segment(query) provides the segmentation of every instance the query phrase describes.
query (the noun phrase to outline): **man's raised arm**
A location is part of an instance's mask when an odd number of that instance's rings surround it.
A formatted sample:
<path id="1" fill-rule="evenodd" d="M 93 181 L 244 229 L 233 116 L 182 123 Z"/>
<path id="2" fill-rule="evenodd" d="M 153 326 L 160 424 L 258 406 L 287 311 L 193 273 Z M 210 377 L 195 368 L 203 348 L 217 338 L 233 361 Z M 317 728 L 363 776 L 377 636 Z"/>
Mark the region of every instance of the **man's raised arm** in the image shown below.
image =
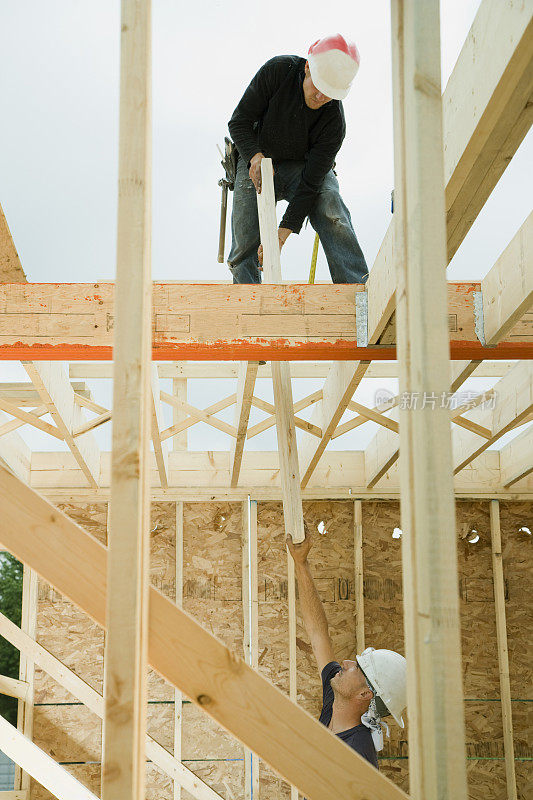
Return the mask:
<path id="1" fill-rule="evenodd" d="M 328 625 L 322 602 L 316 588 L 307 558 L 312 542 L 306 525 L 306 538 L 301 544 L 293 544 L 291 536 L 287 536 L 286 543 L 295 563 L 295 572 L 298 583 L 300 606 L 305 627 L 308 634 L 319 671 L 322 672 L 323 668 L 334 659 L 332 643 L 329 634 Z"/>

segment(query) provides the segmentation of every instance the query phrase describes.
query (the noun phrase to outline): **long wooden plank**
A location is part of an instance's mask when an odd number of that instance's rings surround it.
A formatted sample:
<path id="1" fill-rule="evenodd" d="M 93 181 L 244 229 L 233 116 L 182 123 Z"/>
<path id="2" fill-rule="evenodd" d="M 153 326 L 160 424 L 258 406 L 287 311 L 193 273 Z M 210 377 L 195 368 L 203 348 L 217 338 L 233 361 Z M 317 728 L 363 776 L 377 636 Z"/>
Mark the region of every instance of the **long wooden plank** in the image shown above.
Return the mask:
<path id="1" fill-rule="evenodd" d="M 113 416 L 107 606 L 107 630 L 105 656 L 102 791 L 102 800 L 143 800 L 145 796 L 145 751 L 146 729 L 149 575 L 149 519 L 150 497 L 149 441 L 159 396 L 153 401 L 151 383 L 151 86 L 151 0 L 121 0 L 121 47 L 118 194 L 116 314 L 114 329 Z M 156 437 L 156 458 L 162 485 L 165 481 L 165 466 L 158 432 Z"/>
<path id="2" fill-rule="evenodd" d="M 184 531 L 183 502 L 177 502 L 175 509 L 175 602 L 178 607 L 182 607 L 183 599 L 184 557 L 184 547 L 183 535 Z M 182 756 L 183 698 L 180 689 L 174 689 L 174 746 L 173 751 L 175 759 L 180 763 Z M 180 781 L 175 780 L 173 784 L 173 800 L 181 800 L 181 789 L 182 785 Z M 182 391 L 184 387 L 179 387 Z"/>
<path id="3" fill-rule="evenodd" d="M 533 59 L 531 44 L 533 22 L 530 2 L 503 3 L 498 0 L 483 0 L 469 32 L 442 98 L 443 111 L 445 196 L 447 219 L 447 255 L 444 266 L 448 264 L 522 141 L 531 124 L 532 63 Z M 368 303 L 368 338 L 370 345 L 378 342 L 393 314 L 395 305 L 393 268 L 394 231 L 391 223 L 367 281 Z"/>
<path id="4" fill-rule="evenodd" d="M 67 770 L 28 739 L 6 720 L 0 716 L 0 749 L 26 772 L 52 793 L 59 800 L 99 800 L 96 796 L 70 774 Z"/>
<path id="5" fill-rule="evenodd" d="M 305 539 L 299 468 L 290 365 L 287 361 L 274 361 L 271 366 L 276 417 L 276 429 L 280 464 L 285 530 L 298 543 Z M 263 272 L 266 282 L 278 284 L 282 281 L 280 253 L 276 215 L 272 160 L 264 157 L 261 162 L 261 191 L 257 196 L 260 232 L 263 249 Z"/>
<path id="6" fill-rule="evenodd" d="M 416 800 L 467 800 L 467 789 L 455 520 L 449 411 L 429 406 L 421 409 L 400 407 L 400 468 L 404 626 L 407 663 L 407 699 L 409 722 L 409 765 L 410 795 Z M 433 392 L 437 398 L 448 391 L 450 384 L 445 275 L 446 255 L 446 228 L 443 172 L 439 0 L 392 0 L 392 25 L 395 188 L 395 242 L 398 349 L 400 371 L 399 394 Z"/>
<path id="7" fill-rule="evenodd" d="M 360 800 L 371 797 L 375 800 L 399 800 L 406 797 L 404 793 L 260 675 L 247 665 L 173 602 L 150 587 L 149 663 L 170 683 L 182 689 L 194 703 L 255 752 L 310 800 Z M 6 470 L 0 469 L 0 495 L 3 499 L 0 520 L 0 544 L 22 561 L 28 564 L 100 625 L 105 627 L 107 558 L 106 548 L 60 511 Z"/>
<path id="8" fill-rule="evenodd" d="M 152 356 L 154 361 L 242 360 L 395 360 L 395 343 L 360 347 L 357 342 L 355 318 L 355 296 L 364 286 L 336 285 L 248 285 L 208 286 L 153 283 L 153 313 L 157 321 L 153 329 Z M 0 284 L 0 360 L 111 360 L 114 335 L 115 286 L 109 284 L 89 284 Z M 480 291 L 481 282 L 463 282 L 448 284 L 449 331 L 452 359 L 464 360 L 532 358 L 533 344 L 527 338 L 505 337 L 495 348 L 483 347 L 475 332 L 474 292 Z M 186 320 L 176 331 L 175 317 Z"/>
<path id="9" fill-rule="evenodd" d="M 300 450 L 300 472 L 302 476 L 302 488 L 306 487 L 336 429 L 356 390 L 365 374 L 370 362 L 363 361 L 355 364 L 339 363 L 334 363 L 331 368 L 322 390 L 323 394 L 322 400 L 316 405 L 310 421 L 322 430 L 322 435 L 318 444 L 308 436 L 303 441 Z"/>
<path id="10" fill-rule="evenodd" d="M 231 476 L 230 486 L 234 487 L 238 485 L 239 476 L 247 433 L 249 417 L 253 398 L 253 394 L 259 362 L 241 362 L 237 387 L 237 400 L 235 414 L 235 427 L 237 431 L 237 435 L 230 448 Z"/>
<path id="11" fill-rule="evenodd" d="M 17 712 L 17 729 L 26 737 L 31 740 L 33 736 L 35 688 L 35 667 L 33 659 L 27 654 L 21 653 L 19 661 L 19 679 L 27 685 L 26 696 L 19 701 Z M 25 564 L 23 570 L 22 601 L 21 630 L 32 640 L 36 640 L 37 624 L 38 583 L 36 572 Z M 16 766 L 14 789 L 30 791 L 30 774 Z"/>
<path id="12" fill-rule="evenodd" d="M 162 415 L 158 373 L 156 365 L 152 363 L 151 368 L 151 393 L 150 397 L 151 413 L 151 434 L 161 487 L 168 488 L 168 443 L 161 439 L 162 424 L 163 420 Z"/>
<path id="13" fill-rule="evenodd" d="M 362 504 L 361 500 L 354 500 L 354 588 L 355 602 L 356 624 L 356 649 L 357 653 L 362 653 L 365 648 L 364 600 L 363 535 L 362 508 Z"/>
<path id="14" fill-rule="evenodd" d="M 487 344 L 494 345 L 510 332 L 521 318 L 533 308 L 533 211 L 483 280 L 482 285 L 484 334 Z M 514 335 L 530 335 L 533 341 L 533 314 L 523 322 L 523 330 L 513 330 Z"/>
<path id="15" fill-rule="evenodd" d="M 490 519 L 493 578 L 498 654 L 500 693 L 502 712 L 505 764 L 507 791 L 507 800 L 517 800 L 517 789 L 515 771 L 512 714 L 509 667 L 505 604 L 505 592 L 499 506 L 499 501 L 493 499 L 490 503 Z"/>

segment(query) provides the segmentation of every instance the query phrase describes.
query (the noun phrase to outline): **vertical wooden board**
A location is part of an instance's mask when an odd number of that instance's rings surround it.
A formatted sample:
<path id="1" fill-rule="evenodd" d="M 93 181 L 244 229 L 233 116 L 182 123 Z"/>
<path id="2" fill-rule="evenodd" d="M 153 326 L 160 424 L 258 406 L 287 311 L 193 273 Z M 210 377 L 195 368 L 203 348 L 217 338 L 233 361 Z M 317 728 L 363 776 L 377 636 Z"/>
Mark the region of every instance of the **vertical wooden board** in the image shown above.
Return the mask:
<path id="1" fill-rule="evenodd" d="M 183 608 L 239 655 L 243 654 L 242 573 L 242 503 L 183 503 Z M 218 791 L 220 785 L 223 796 L 231 797 L 233 790 L 236 797 L 243 795 L 244 763 L 242 759 L 242 745 L 190 703 L 185 703 L 183 709 L 182 736 L 182 757 L 187 766 Z M 197 772 L 197 764 L 204 764 L 203 759 L 209 759 L 212 768 Z M 216 758 L 233 760 L 211 761 Z M 183 798 L 189 796 L 183 791 Z"/>

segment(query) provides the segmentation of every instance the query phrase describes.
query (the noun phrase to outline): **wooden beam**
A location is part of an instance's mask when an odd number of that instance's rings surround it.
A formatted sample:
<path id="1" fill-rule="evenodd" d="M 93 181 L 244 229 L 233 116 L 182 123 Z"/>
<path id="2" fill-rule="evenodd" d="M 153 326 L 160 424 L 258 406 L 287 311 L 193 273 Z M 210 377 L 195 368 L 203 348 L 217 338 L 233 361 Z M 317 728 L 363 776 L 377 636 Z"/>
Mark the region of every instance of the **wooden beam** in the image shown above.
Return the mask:
<path id="1" fill-rule="evenodd" d="M 310 800 L 360 800 L 371 797 L 375 800 L 405 800 L 406 795 L 311 716 L 294 704 L 268 681 L 241 660 L 174 603 L 150 587 L 149 663 L 165 680 L 181 689 L 200 708 L 272 766 L 281 776 L 294 785 Z M 3 499 L 0 520 L 0 543 L 20 560 L 27 563 L 100 625 L 105 626 L 107 559 L 106 548 L 61 512 L 7 471 L 0 469 L 0 495 Z"/>
<path id="2" fill-rule="evenodd" d="M 238 378 L 238 364 L 225 361 L 210 361 L 208 362 L 198 362 L 162 363 L 158 365 L 159 377 L 173 380 Z M 112 379 L 112 365 L 105 362 L 90 363 L 86 362 L 73 362 L 69 364 L 70 378 L 89 379 Z M 326 361 L 310 362 L 293 362 L 291 372 L 292 378 L 326 378 L 331 364 Z M 501 377 L 513 366 L 513 362 L 483 360 L 476 369 L 476 377 Z M 398 377 L 398 371 L 396 362 L 372 362 L 364 378 L 380 379 Z M 271 367 L 269 361 L 264 365 L 260 363 L 257 378 L 271 378 Z"/>
<path id="3" fill-rule="evenodd" d="M 259 364 L 255 361 L 241 362 L 237 387 L 237 400 L 235 414 L 235 427 L 237 431 L 237 435 L 230 448 L 231 478 L 230 484 L 233 488 L 238 485 L 239 476 L 247 433 L 249 417 L 251 408 L 256 377 Z"/>
<path id="4" fill-rule="evenodd" d="M 363 557 L 363 535 L 362 512 L 362 504 L 361 500 L 354 500 L 354 587 L 356 618 L 356 650 L 358 654 L 362 653 L 365 648 L 364 602 L 364 580 Z"/>
<path id="5" fill-rule="evenodd" d="M 48 790 L 59 800 L 98 800 L 97 796 L 91 792 L 62 766 L 56 762 L 22 734 L 4 718 L 0 716 L 0 749 L 26 772 L 38 781 L 44 788 Z"/>
<path id="6" fill-rule="evenodd" d="M 533 426 L 529 426 L 526 430 L 513 439 L 499 451 L 501 483 L 505 488 L 509 488 L 533 472 Z"/>
<path id="7" fill-rule="evenodd" d="M 416 800 L 466 800 L 467 794 L 457 562 L 449 412 L 446 408 L 400 408 L 400 469 L 404 624 L 407 662 L 407 700 L 409 719 L 409 764 L 410 794 Z M 446 261 L 446 227 L 443 173 L 439 0 L 392 0 L 392 25 L 395 188 L 395 243 L 398 350 L 400 371 L 400 394 L 430 392 L 438 397 L 449 391 L 450 375 L 445 271 Z"/>
<path id="8" fill-rule="evenodd" d="M 6 434 L 16 430 L 26 424 L 26 421 L 16 418 L 18 419 L 12 419 L 8 422 L 5 423 L 0 426 L 0 438 Z M 48 414 L 48 408 L 45 406 L 39 406 L 33 409 L 33 415 L 39 418 Z"/>
<path id="9" fill-rule="evenodd" d="M 30 363 L 26 361 L 23 365 L 38 392 L 44 405 L 46 405 L 59 431 L 82 470 L 89 485 L 96 487 L 98 483 L 100 466 L 100 454 L 98 446 L 91 434 L 86 434 L 82 437 L 74 438 L 73 431 L 84 424 L 86 420 L 84 413 L 75 400 L 74 392 L 62 364 L 58 362 Z"/>
<path id="10" fill-rule="evenodd" d="M 0 207 L 0 283 L 26 282 L 26 276 L 22 267 L 14 242 L 1 206 Z"/>
<path id="11" fill-rule="evenodd" d="M 25 653 L 21 653 L 19 661 L 19 679 L 28 686 L 25 697 L 19 699 L 17 714 L 17 729 L 28 739 L 33 740 L 35 686 L 35 665 L 33 659 Z M 23 565 L 21 630 L 32 640 L 36 640 L 37 630 L 38 581 L 37 575 L 28 565 Z M 30 791 L 30 774 L 16 766 L 14 788 L 18 790 Z"/>
<path id="12" fill-rule="evenodd" d="M 208 286 L 153 283 L 153 313 L 156 320 L 153 332 L 152 357 L 154 361 L 212 360 L 355 361 L 390 361 L 396 358 L 395 334 L 385 343 L 359 346 L 356 330 L 356 293 L 364 291 L 364 285 L 281 285 L 277 284 Z M 99 284 L 97 293 L 93 284 L 11 284 L 0 284 L 0 360 L 64 361 L 69 360 L 111 360 L 114 334 L 115 288 L 113 284 Z M 504 337 L 496 347 L 483 347 L 476 334 L 475 292 L 480 291 L 481 282 L 448 284 L 448 302 L 450 351 L 452 360 L 512 359 L 533 357 L 533 343 L 526 337 Z"/>
<path id="13" fill-rule="evenodd" d="M 161 435 L 163 419 L 162 415 L 158 374 L 156 365 L 151 363 L 151 393 L 150 397 L 151 415 L 151 434 L 160 482 L 161 488 L 168 488 L 168 444 L 162 440 Z"/>
<path id="14" fill-rule="evenodd" d="M 296 544 L 305 539 L 299 468 L 290 365 L 287 361 L 274 361 L 271 366 L 276 416 L 276 428 L 280 465 L 285 529 Z M 281 284 L 281 264 L 276 215 L 272 160 L 264 157 L 261 162 L 261 191 L 257 196 L 260 233 L 263 250 L 263 273 L 267 283 Z"/>
<path id="15" fill-rule="evenodd" d="M 315 407 L 310 421 L 317 425 L 322 431 L 322 436 L 318 444 L 309 438 L 305 439 L 300 449 L 300 471 L 302 475 L 302 488 L 306 487 L 318 463 L 333 435 L 346 409 L 369 366 L 369 362 L 358 362 L 354 365 L 341 362 L 333 364 L 323 387 L 323 400 Z"/>
<path id="16" fill-rule="evenodd" d="M 152 327 L 151 268 L 151 0 L 121 0 L 121 43 L 117 252 L 117 277 L 113 339 L 113 412 L 111 490 L 109 509 L 109 548 L 107 582 L 107 630 L 105 656 L 102 791 L 103 800 L 143 800 L 145 793 L 145 763 L 148 631 L 150 474 L 149 465 L 149 443 L 153 414 L 157 412 L 151 397 L 151 331 Z M 160 450 L 159 470 L 165 464 Z"/>
<path id="17" fill-rule="evenodd" d="M 488 345 L 495 345 L 505 336 L 513 331 L 513 335 L 520 336 L 523 328 L 523 335 L 533 337 L 533 315 L 526 312 L 531 312 L 533 305 L 533 211 L 526 220 L 511 242 L 482 281 L 483 319 L 485 339 Z M 518 322 L 522 320 L 519 328 Z"/>
<path id="18" fill-rule="evenodd" d="M 96 428 L 108 422 L 112 419 L 112 410 L 106 410 L 106 411 L 93 418 L 85 423 L 75 430 L 73 432 L 73 437 L 77 437 L 95 429 Z"/>
<path id="19" fill-rule="evenodd" d="M 502 714 L 506 779 L 508 800 L 517 800 L 517 789 L 515 771 L 512 714 L 507 636 L 505 602 L 505 592 L 499 506 L 499 501 L 493 499 L 490 504 L 491 543 L 496 624 L 501 704 Z"/>
<path id="20" fill-rule="evenodd" d="M 243 613 L 243 643 L 244 661 L 254 669 L 258 670 L 258 588 L 257 559 L 257 502 L 246 498 L 242 504 L 242 591 Z M 259 760 L 255 753 L 244 746 L 244 772 L 245 778 L 244 794 L 245 800 L 251 800 L 258 797 L 259 789 Z"/>
<path id="21" fill-rule="evenodd" d="M 443 116 L 444 164 L 447 223 L 447 256 L 442 268 L 447 266 L 523 139 L 531 124 L 532 59 L 531 42 L 532 28 L 531 9 L 527 3 L 502 3 L 498 0 L 482 1 L 442 97 Z M 395 306 L 393 252 L 395 246 L 393 226 L 391 222 L 367 282 L 368 302 L 368 340 L 371 345 L 379 341 L 393 314 Z M 493 51 L 492 43 L 496 43 L 497 56 Z"/>
<path id="22" fill-rule="evenodd" d="M 104 717 L 104 697 L 46 649 L 0 612 L 0 635 L 18 649 L 22 655 L 43 670 L 100 719 Z M 151 759 L 158 768 L 178 782 L 198 800 L 220 800 L 219 795 L 181 763 L 177 755 L 173 756 L 147 734 L 146 741 L 147 757 Z"/>
<path id="23" fill-rule="evenodd" d="M 12 678 L 4 675 L 0 675 L 0 694 L 14 698 L 15 698 L 25 703 L 30 686 L 28 682 Z"/>

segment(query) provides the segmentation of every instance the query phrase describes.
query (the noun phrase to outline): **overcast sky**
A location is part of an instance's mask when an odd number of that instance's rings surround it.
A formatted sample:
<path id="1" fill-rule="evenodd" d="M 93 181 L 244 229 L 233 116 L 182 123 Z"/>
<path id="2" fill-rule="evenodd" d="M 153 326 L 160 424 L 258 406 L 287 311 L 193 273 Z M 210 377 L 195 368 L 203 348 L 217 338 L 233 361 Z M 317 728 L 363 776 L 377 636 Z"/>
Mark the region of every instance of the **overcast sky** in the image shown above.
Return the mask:
<path id="1" fill-rule="evenodd" d="M 393 186 L 389 0 L 290 3 L 274 0 L 268 4 L 238 0 L 186 3 L 175 0 L 153 0 L 153 241 L 152 272 L 154 279 L 229 279 L 228 267 L 217 263 L 220 192 L 217 182 L 222 175 L 216 143 L 222 144 L 230 116 L 252 75 L 270 56 L 285 53 L 305 55 L 311 41 L 336 30 L 355 40 L 361 53 L 361 67 L 345 105 L 347 135 L 337 161 L 340 185 L 368 262 L 372 264 L 390 220 L 390 192 Z M 114 279 L 116 230 L 120 0 L 0 0 L 0 85 L 2 101 L 2 147 L 0 151 L 0 199 L 29 281 L 89 281 Z M 530 132 L 447 271 L 450 280 L 481 279 L 530 212 L 533 147 Z M 479 5 L 479 0 L 443 0 L 441 9 L 443 88 L 448 78 Z M 314 234 L 309 230 L 290 238 L 283 252 L 282 267 L 285 279 L 307 282 Z M 5 379 L 20 379 L 20 368 L 0 363 Z M 322 252 L 316 280 L 330 279 Z M 227 448 L 227 438 L 214 432 L 212 449 Z M 198 386 L 198 405 L 208 405 L 207 389 Z M 344 438 L 337 440 L 340 447 L 352 446 Z M 50 448 L 48 437 L 43 437 L 42 447 Z M 313 390 L 306 382 L 301 393 Z"/>

